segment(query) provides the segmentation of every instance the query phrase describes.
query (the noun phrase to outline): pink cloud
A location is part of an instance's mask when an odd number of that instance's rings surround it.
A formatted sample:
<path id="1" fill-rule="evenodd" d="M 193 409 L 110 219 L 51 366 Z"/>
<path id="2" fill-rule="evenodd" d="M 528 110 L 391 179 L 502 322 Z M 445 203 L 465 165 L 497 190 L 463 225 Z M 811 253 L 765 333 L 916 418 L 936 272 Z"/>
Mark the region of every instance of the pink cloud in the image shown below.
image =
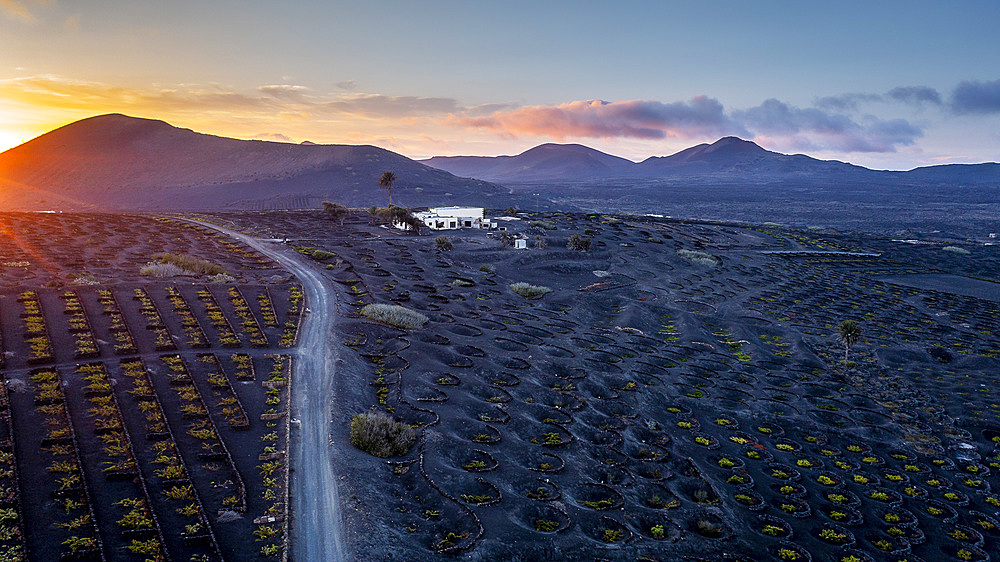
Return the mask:
<path id="1" fill-rule="evenodd" d="M 610 138 L 625 137 L 642 139 L 687 138 L 732 134 L 745 134 L 745 130 L 726 116 L 722 104 L 715 99 L 704 96 L 697 96 L 686 102 L 663 103 L 649 100 L 636 100 L 609 102 L 599 100 L 575 101 L 553 106 L 530 106 L 507 111 L 498 111 L 483 117 L 456 117 L 452 121 L 459 125 L 492 130 L 508 136 L 526 135 L 547 137 L 562 140 L 568 137 Z"/>

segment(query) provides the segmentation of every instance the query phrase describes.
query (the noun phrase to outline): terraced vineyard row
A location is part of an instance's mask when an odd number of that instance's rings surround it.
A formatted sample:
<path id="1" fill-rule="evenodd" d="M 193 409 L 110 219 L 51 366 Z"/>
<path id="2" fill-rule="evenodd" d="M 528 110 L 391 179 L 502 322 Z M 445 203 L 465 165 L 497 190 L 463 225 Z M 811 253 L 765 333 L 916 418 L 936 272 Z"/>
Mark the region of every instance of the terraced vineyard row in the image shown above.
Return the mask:
<path id="1" fill-rule="evenodd" d="M 290 303 L 299 290 L 291 285 L 242 287 L 147 284 L 139 286 L 81 287 L 70 289 L 34 289 L 0 295 L 2 340 L 5 344 L 0 424 L 0 559 L 146 560 L 216 560 L 281 559 L 287 551 L 287 455 L 290 359 L 277 348 L 287 321 L 296 326 L 301 307 Z"/>

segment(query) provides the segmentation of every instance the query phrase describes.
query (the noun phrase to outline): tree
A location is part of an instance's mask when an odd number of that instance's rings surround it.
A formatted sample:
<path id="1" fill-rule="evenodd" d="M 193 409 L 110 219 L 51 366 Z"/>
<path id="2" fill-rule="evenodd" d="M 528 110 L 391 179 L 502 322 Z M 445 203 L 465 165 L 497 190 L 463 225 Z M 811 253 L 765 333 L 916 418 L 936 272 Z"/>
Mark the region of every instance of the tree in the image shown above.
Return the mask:
<path id="1" fill-rule="evenodd" d="M 413 215 L 408 209 L 393 205 L 386 208 L 378 208 L 372 207 L 368 212 L 373 216 L 373 220 L 377 220 L 385 224 L 393 225 L 400 224 L 405 225 L 407 230 L 415 234 L 419 235 L 422 222 Z"/>
<path id="2" fill-rule="evenodd" d="M 845 363 L 847 363 L 848 359 L 849 350 L 851 346 L 858 342 L 861 336 L 861 328 L 854 320 L 844 320 L 838 325 L 837 330 L 838 337 L 845 347 Z"/>
<path id="3" fill-rule="evenodd" d="M 389 171 L 384 171 L 379 180 L 379 186 L 382 188 L 387 190 L 389 198 L 388 202 L 388 206 L 392 207 L 391 195 L 393 182 L 396 181 L 397 177 L 393 172 Z"/>
<path id="4" fill-rule="evenodd" d="M 349 212 L 348 208 L 340 204 L 327 201 L 322 201 L 323 212 L 330 218 L 337 221 L 342 225 Z"/>

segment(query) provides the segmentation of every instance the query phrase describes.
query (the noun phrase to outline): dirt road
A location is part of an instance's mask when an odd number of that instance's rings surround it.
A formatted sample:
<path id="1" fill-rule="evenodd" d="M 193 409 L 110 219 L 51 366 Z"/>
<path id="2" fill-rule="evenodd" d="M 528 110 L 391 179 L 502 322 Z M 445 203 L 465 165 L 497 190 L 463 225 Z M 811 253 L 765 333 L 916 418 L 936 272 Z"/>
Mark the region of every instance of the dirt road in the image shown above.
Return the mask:
<path id="1" fill-rule="evenodd" d="M 290 459 L 293 470 L 290 481 L 292 517 L 290 529 L 290 558 L 297 560 L 335 562 L 343 560 L 343 533 L 337 479 L 333 471 L 331 456 L 329 409 L 333 399 L 333 382 L 337 354 L 331 334 L 336 316 L 336 293 L 327 281 L 295 251 L 279 243 L 257 239 L 223 227 L 199 221 L 191 221 L 214 229 L 244 243 L 276 261 L 296 276 L 301 283 L 308 312 L 302 323 L 297 347 L 292 350 L 294 368 L 291 403 L 292 417 L 300 422 L 292 426 Z"/>

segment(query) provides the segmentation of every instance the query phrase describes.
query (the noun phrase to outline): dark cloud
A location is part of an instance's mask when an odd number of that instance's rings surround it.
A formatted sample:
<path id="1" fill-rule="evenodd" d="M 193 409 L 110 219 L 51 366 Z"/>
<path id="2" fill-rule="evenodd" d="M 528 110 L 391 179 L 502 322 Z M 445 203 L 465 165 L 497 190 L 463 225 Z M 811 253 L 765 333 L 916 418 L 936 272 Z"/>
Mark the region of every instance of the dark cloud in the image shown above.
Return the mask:
<path id="1" fill-rule="evenodd" d="M 665 103 L 647 100 L 637 100 L 610 102 L 598 100 L 576 101 L 553 106 L 533 106 L 498 112 L 483 117 L 463 116 L 454 120 L 461 125 L 494 130 L 512 136 L 524 134 L 549 137 L 561 140 L 567 137 L 660 139 L 670 137 L 687 138 L 748 133 L 725 114 L 722 104 L 713 98 L 698 96 L 686 102 Z"/>
<path id="2" fill-rule="evenodd" d="M 818 98 L 813 104 L 820 109 L 840 112 L 857 110 L 860 105 L 875 102 L 891 103 L 898 102 L 913 105 L 943 105 L 942 95 L 935 89 L 925 86 L 908 86 L 893 88 L 883 95 L 871 93 L 849 93 Z"/>
<path id="3" fill-rule="evenodd" d="M 959 114 L 987 114 L 1000 112 L 1000 80 L 990 81 L 991 82 L 971 81 L 962 81 L 953 91 L 950 104 L 952 110 Z"/>
<path id="4" fill-rule="evenodd" d="M 894 152 L 898 147 L 911 145 L 924 134 L 922 130 L 903 119 L 882 120 L 872 116 L 867 116 L 859 122 L 845 115 L 832 113 L 816 108 L 798 108 L 775 99 L 769 99 L 758 106 L 745 110 L 733 112 L 733 117 L 756 135 L 784 139 L 797 148 L 806 149 L 825 149 L 849 152 Z"/>
<path id="5" fill-rule="evenodd" d="M 858 104 L 876 101 L 882 101 L 882 97 L 876 94 L 866 93 L 849 93 L 839 95 L 822 97 L 816 100 L 814 105 L 821 108 L 836 111 L 844 111 L 857 109 Z"/>
<path id="6" fill-rule="evenodd" d="M 940 94 L 936 89 L 925 86 L 911 86 L 907 87 L 896 87 L 886 93 L 886 97 L 893 100 L 916 105 L 925 104 L 942 105 L 943 102 Z"/>

